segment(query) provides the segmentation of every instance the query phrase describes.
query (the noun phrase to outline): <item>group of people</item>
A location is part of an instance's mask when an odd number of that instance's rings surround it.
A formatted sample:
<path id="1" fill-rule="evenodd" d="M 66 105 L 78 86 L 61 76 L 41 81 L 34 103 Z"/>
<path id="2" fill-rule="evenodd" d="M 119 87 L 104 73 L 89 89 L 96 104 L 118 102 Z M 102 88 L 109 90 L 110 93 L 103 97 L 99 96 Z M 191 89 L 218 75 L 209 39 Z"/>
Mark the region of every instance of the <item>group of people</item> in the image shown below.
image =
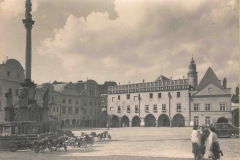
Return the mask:
<path id="1" fill-rule="evenodd" d="M 209 133 L 209 136 L 207 132 L 204 132 L 204 127 L 202 126 L 194 125 L 192 133 L 190 139 L 191 137 L 192 147 L 192 152 L 194 155 L 194 159 L 203 159 L 205 154 L 207 155 L 207 158 L 210 158 L 214 160 L 219 159 L 220 159 L 220 153 L 222 157 L 224 155 L 220 149 L 220 146 L 218 142 L 217 135 L 215 132 L 215 128 L 213 126 L 209 126 L 209 128 L 208 128 L 210 135 Z"/>

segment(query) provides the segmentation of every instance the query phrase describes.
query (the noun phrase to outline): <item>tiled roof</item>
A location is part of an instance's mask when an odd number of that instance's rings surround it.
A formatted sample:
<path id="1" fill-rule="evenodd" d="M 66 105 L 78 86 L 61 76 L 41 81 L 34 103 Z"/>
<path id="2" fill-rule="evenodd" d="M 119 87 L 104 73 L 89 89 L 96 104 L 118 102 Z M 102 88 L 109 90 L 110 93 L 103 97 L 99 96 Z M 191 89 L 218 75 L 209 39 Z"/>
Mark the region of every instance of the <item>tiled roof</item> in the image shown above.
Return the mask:
<path id="1" fill-rule="evenodd" d="M 63 89 L 64 91 L 64 87 L 68 84 L 53 84 L 54 90 L 58 92 L 62 91 Z"/>
<path id="2" fill-rule="evenodd" d="M 154 81 L 157 82 L 155 81 L 160 81 L 171 80 L 162 75 L 161 75 Z"/>
<path id="3" fill-rule="evenodd" d="M 197 90 L 200 90 L 206 86 L 211 83 L 213 84 L 217 87 L 221 89 L 223 89 L 223 87 L 221 83 L 220 84 L 219 80 L 214 72 L 210 66 L 207 71 L 199 84 L 197 88 Z"/>

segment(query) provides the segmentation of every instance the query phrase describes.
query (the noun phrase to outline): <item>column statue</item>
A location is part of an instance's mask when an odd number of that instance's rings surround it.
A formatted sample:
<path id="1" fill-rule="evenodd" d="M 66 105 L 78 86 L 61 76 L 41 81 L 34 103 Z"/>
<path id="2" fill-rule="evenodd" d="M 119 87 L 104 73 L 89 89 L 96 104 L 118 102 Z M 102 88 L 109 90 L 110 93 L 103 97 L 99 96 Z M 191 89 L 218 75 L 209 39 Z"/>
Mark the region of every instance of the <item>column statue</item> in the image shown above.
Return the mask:
<path id="1" fill-rule="evenodd" d="M 25 7 L 26 8 L 25 15 L 26 19 L 32 19 L 32 15 L 30 13 L 32 10 L 31 6 L 32 6 L 31 0 L 26 0 Z"/>

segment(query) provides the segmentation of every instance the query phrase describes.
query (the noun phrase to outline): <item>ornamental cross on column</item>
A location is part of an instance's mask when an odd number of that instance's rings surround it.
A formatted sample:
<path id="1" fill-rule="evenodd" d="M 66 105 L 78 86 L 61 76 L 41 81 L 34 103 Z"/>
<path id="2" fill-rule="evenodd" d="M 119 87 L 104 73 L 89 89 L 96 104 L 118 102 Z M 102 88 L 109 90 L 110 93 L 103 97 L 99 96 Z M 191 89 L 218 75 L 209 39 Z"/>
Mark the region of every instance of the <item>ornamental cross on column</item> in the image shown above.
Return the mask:
<path id="1" fill-rule="evenodd" d="M 25 14 L 25 18 L 27 19 L 23 19 L 23 24 L 25 25 L 26 31 L 26 54 L 25 65 L 26 75 L 26 79 L 31 80 L 31 30 L 34 23 L 33 19 L 32 21 L 32 16 L 30 12 L 32 11 L 31 5 L 32 6 L 31 0 L 26 0 L 25 7 L 26 9 Z"/>

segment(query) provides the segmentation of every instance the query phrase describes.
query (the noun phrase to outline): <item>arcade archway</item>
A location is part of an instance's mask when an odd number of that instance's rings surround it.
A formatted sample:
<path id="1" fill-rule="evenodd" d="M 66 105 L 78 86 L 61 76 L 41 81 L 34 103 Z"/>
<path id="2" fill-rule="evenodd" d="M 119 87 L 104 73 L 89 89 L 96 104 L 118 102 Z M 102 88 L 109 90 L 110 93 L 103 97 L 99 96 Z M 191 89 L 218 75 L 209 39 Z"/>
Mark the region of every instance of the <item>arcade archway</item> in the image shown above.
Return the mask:
<path id="1" fill-rule="evenodd" d="M 169 127 L 170 125 L 170 121 L 169 117 L 165 114 L 161 114 L 158 119 L 158 126 L 165 127 Z"/>
<path id="2" fill-rule="evenodd" d="M 67 125 L 71 124 L 70 123 L 69 119 L 66 119 L 64 124 Z"/>
<path id="3" fill-rule="evenodd" d="M 129 119 L 126 115 L 122 117 L 121 122 L 121 126 L 124 127 L 129 127 Z"/>
<path id="4" fill-rule="evenodd" d="M 144 122 L 145 120 L 145 127 L 156 127 L 156 121 L 155 117 L 151 114 L 149 114 L 145 117 Z"/>
<path id="5" fill-rule="evenodd" d="M 132 119 L 132 127 L 140 127 L 140 123 L 141 121 L 139 117 L 138 116 L 134 116 Z"/>
<path id="6" fill-rule="evenodd" d="M 217 123 L 228 123 L 228 119 L 224 117 L 220 117 L 219 119 L 218 117 Z"/>
<path id="7" fill-rule="evenodd" d="M 76 119 L 73 119 L 72 121 L 72 125 L 76 125 Z"/>
<path id="8" fill-rule="evenodd" d="M 118 127 L 119 125 L 119 120 L 117 116 L 115 114 L 112 118 L 111 125 L 113 127 Z"/>
<path id="9" fill-rule="evenodd" d="M 93 127 L 96 127 L 96 120 L 93 120 Z"/>
<path id="10" fill-rule="evenodd" d="M 185 119 L 181 114 L 177 114 L 173 117 L 172 122 L 172 126 L 175 127 L 181 127 L 185 125 Z"/>

